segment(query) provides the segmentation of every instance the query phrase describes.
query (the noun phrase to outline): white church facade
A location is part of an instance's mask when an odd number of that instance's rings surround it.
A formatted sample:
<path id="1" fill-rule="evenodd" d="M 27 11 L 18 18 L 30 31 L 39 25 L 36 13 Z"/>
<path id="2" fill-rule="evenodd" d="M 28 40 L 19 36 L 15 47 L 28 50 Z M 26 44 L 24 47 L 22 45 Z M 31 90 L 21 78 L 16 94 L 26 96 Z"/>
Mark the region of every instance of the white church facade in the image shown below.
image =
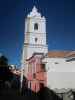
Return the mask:
<path id="1" fill-rule="evenodd" d="M 47 57 L 46 57 L 41 61 L 46 63 L 47 77 L 47 86 L 51 89 L 56 90 L 54 89 L 58 90 L 57 89 L 61 91 L 64 91 L 69 89 L 73 89 L 74 91 L 75 87 L 75 76 L 74 78 L 75 74 L 75 51 L 49 51 Z"/>
<path id="2" fill-rule="evenodd" d="M 23 52 L 22 61 L 22 65 L 24 68 L 24 74 L 27 78 L 28 68 L 28 64 L 27 59 L 31 59 L 32 58 L 34 53 L 42 54 L 41 62 L 45 65 L 47 76 L 47 87 L 49 87 L 49 88 L 54 90 L 57 89 L 61 90 L 66 89 L 75 89 L 75 51 L 48 51 L 48 46 L 46 42 L 46 18 L 44 16 L 42 17 L 41 13 L 39 13 L 36 7 L 33 7 L 32 11 L 28 14 L 26 19 L 25 20 L 25 31 L 24 36 L 25 34 L 24 43 Z"/>

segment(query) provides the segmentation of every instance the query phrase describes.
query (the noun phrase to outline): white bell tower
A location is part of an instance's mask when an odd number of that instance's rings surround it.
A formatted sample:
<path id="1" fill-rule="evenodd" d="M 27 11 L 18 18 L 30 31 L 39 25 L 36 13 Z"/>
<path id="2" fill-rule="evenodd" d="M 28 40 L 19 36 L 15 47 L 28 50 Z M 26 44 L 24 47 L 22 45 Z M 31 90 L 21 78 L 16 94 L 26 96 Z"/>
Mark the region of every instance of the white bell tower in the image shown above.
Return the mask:
<path id="1" fill-rule="evenodd" d="M 44 16 L 42 17 L 40 13 L 38 11 L 36 7 L 34 6 L 31 12 L 28 14 L 26 19 L 25 20 L 25 35 L 24 44 L 23 53 L 23 57 L 22 61 L 23 59 L 22 63 L 24 64 L 26 60 L 27 59 L 31 57 L 33 53 L 45 53 L 43 54 L 48 53 L 48 47 L 46 41 L 46 20 Z"/>

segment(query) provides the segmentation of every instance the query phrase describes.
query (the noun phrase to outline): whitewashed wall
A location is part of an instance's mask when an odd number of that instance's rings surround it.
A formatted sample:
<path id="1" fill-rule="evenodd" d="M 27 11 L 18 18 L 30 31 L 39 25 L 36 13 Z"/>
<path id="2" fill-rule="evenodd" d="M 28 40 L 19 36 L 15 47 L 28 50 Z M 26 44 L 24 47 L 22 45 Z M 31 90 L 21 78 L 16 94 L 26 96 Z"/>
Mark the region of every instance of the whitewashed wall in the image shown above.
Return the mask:
<path id="1" fill-rule="evenodd" d="M 75 88 L 75 61 L 70 62 L 66 62 L 65 58 L 46 58 L 42 60 L 44 61 L 42 62 L 46 62 L 47 77 L 47 86 L 52 89 L 56 88 L 60 89 L 64 88 L 68 89 L 66 88 Z"/>

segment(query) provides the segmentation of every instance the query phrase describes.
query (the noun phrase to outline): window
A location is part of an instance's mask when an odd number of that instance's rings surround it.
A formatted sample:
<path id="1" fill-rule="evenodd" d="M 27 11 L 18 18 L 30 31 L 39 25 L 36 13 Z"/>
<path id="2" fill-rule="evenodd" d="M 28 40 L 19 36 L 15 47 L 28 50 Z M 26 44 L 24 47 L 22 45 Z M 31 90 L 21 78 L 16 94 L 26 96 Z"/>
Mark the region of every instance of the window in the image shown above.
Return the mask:
<path id="1" fill-rule="evenodd" d="M 44 83 L 40 83 L 40 89 L 43 89 L 44 87 Z"/>
<path id="2" fill-rule="evenodd" d="M 39 39 L 35 38 L 35 42 L 37 42 L 37 40 Z"/>
<path id="3" fill-rule="evenodd" d="M 70 58 L 65 61 L 68 62 L 75 61 L 75 58 Z"/>
<path id="4" fill-rule="evenodd" d="M 45 64 L 41 64 L 41 67 L 43 71 L 46 71 Z"/>
<path id="5" fill-rule="evenodd" d="M 34 30 L 38 30 L 38 24 L 36 22 L 34 25 Z"/>
<path id="6" fill-rule="evenodd" d="M 36 78 L 36 74 L 34 72 L 33 74 L 33 78 L 35 79 Z"/>
<path id="7" fill-rule="evenodd" d="M 32 64 L 29 63 L 28 68 L 28 72 L 30 72 L 31 74 L 32 70 Z"/>

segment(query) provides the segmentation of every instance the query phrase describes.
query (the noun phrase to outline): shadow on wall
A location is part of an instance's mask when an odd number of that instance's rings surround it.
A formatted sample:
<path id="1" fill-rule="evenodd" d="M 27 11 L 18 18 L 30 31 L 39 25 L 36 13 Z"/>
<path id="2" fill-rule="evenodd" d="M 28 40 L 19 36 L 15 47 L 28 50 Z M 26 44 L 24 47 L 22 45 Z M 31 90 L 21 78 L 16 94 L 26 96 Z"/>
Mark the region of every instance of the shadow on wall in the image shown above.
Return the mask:
<path id="1" fill-rule="evenodd" d="M 39 98 L 39 100 L 62 100 L 62 98 L 61 98 L 53 91 L 46 87 L 45 87 L 41 89 L 37 94 Z"/>

